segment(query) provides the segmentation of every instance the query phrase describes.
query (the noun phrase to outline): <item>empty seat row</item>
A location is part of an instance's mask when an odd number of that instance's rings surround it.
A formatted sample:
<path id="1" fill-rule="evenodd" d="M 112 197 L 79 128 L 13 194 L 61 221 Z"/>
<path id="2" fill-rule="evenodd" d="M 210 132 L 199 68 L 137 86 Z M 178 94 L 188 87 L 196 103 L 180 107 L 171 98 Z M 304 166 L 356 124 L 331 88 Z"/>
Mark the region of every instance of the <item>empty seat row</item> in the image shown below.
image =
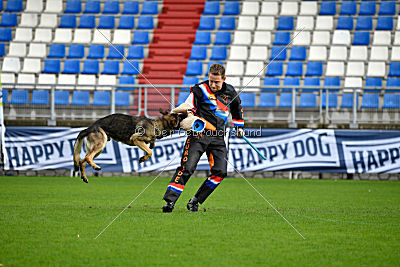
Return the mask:
<path id="1" fill-rule="evenodd" d="M 125 53 L 126 48 L 122 45 L 114 45 L 107 47 L 103 45 L 99 45 L 93 44 L 88 47 L 85 54 L 85 45 L 81 44 L 71 44 L 68 46 L 65 44 L 50 44 L 47 53 L 47 46 L 43 43 L 30 43 L 28 47 L 26 43 L 18 43 L 10 42 L 8 56 L 25 57 L 33 57 L 46 58 L 46 54 L 48 58 L 82 58 L 86 57 L 92 59 L 101 59 L 105 57 L 107 50 L 107 59 L 122 59 L 125 57 L 128 59 L 143 59 L 144 55 L 144 47 L 140 45 L 129 45 L 127 49 L 127 53 Z M 0 44 L 0 56 L 5 55 L 1 51 L 5 49 L 4 44 Z"/>
<path id="2" fill-rule="evenodd" d="M 70 91 L 56 90 L 55 92 L 54 101 L 55 105 L 79 105 L 86 106 L 90 105 L 95 106 L 110 106 L 111 102 L 111 91 L 93 91 L 93 100 L 90 104 L 90 91 L 72 91 L 72 99 L 70 102 Z M 46 105 L 50 104 L 50 90 L 33 90 L 32 92 L 30 102 L 29 99 L 29 94 L 28 90 L 15 89 L 11 91 L 11 98 L 8 103 L 8 91 L 3 89 L 3 104 L 15 104 Z M 115 91 L 115 106 L 130 106 L 130 92 Z"/>
<path id="3" fill-rule="evenodd" d="M 82 43 L 89 44 L 87 43 L 109 44 L 110 42 L 114 44 L 149 44 L 149 32 L 140 30 L 134 31 L 133 36 L 132 35 L 131 30 L 121 29 L 114 30 L 106 29 L 74 29 L 76 30 L 69 29 L 57 28 L 54 32 L 54 37 L 51 29 L 37 28 L 33 38 L 33 32 L 31 28 L 17 28 L 13 41 L 20 42 L 30 42 L 55 43 Z M 0 37 L 0 41 L 10 41 L 12 38 L 12 33 L 7 31 L 2 31 L 0 27 L 0 34 L 4 32 L 4 36 Z"/>

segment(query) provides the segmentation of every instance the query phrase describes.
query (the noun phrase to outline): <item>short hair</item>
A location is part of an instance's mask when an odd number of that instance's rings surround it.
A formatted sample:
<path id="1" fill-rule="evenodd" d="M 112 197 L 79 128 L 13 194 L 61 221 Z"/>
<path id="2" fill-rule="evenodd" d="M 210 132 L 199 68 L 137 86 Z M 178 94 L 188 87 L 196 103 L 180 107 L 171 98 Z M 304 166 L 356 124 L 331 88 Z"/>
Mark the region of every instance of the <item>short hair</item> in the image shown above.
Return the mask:
<path id="1" fill-rule="evenodd" d="M 216 63 L 215 63 L 211 65 L 209 69 L 209 73 L 211 73 L 213 75 L 220 75 L 223 79 L 225 76 L 225 69 L 223 65 Z"/>

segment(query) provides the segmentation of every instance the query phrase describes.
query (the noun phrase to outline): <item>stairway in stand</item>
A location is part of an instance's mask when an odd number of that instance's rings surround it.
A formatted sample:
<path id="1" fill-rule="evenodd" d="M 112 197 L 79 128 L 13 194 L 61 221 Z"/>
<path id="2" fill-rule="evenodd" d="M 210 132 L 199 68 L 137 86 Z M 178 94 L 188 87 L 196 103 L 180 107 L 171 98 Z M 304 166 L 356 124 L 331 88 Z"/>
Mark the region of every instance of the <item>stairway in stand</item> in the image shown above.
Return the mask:
<path id="1" fill-rule="evenodd" d="M 191 53 L 191 49 L 203 10 L 205 0 L 164 0 L 162 12 L 158 17 L 158 26 L 153 33 L 153 40 L 149 47 L 149 54 L 143 63 L 143 73 L 147 80 L 141 75 L 139 75 L 139 83 L 142 84 L 175 84 L 182 84 L 184 74 L 186 71 L 186 65 Z M 151 116 L 157 114 L 159 108 L 165 108 L 169 109 L 170 105 L 166 99 L 170 100 L 170 89 L 158 88 L 158 91 L 152 87 L 148 89 L 147 104 L 148 114 Z M 178 100 L 179 88 L 175 90 L 175 104 Z"/>

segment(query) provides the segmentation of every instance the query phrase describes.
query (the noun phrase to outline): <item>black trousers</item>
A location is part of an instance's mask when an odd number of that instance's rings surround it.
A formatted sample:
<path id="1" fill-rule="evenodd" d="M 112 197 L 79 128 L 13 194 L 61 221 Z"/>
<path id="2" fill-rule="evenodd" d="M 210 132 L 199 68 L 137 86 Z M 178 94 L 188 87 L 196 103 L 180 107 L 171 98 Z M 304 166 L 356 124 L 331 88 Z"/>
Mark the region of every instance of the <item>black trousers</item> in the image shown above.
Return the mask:
<path id="1" fill-rule="evenodd" d="M 207 198 L 227 175 L 227 151 L 223 135 L 217 136 L 214 134 L 205 132 L 207 133 L 201 134 L 193 133 L 187 137 L 187 138 L 181 160 L 181 164 L 177 169 L 169 184 L 163 199 L 168 202 L 176 202 L 178 199 L 190 177 L 196 169 L 199 160 L 205 151 L 208 157 L 211 168 L 210 171 L 210 175 L 200 187 L 195 196 L 198 199 L 199 203 L 203 203 Z"/>

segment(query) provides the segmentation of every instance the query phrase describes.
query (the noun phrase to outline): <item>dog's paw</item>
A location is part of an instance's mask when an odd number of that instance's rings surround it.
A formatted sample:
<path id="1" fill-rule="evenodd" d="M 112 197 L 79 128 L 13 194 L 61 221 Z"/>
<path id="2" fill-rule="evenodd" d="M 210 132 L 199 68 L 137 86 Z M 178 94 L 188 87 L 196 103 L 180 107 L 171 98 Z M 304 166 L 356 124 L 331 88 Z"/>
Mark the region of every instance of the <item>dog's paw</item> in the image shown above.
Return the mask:
<path id="1" fill-rule="evenodd" d="M 93 170 L 100 171 L 101 169 L 101 167 L 97 166 L 93 168 L 95 169 Z"/>
<path id="2" fill-rule="evenodd" d="M 86 177 L 82 177 L 80 178 L 84 181 L 82 182 L 88 183 L 88 179 Z"/>

